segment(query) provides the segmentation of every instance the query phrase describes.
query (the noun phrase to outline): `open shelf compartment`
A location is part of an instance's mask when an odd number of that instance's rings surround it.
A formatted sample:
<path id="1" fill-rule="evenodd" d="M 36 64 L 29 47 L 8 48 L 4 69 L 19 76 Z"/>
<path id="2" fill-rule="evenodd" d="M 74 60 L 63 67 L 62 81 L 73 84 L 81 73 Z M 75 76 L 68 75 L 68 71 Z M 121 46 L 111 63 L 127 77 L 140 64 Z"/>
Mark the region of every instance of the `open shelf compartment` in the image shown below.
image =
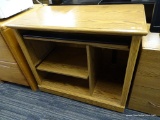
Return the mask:
<path id="1" fill-rule="evenodd" d="M 110 101 L 117 103 L 120 105 L 121 103 L 122 91 L 124 83 L 124 79 L 126 71 L 127 62 L 129 53 L 128 51 L 124 51 L 107 49 L 92 47 L 92 51 L 94 51 L 94 54 L 92 56 L 92 61 L 94 61 L 92 66 L 94 66 L 92 71 L 95 71 L 92 73 L 93 75 L 91 82 L 93 80 L 95 81 L 93 85 L 91 86 L 94 87 L 94 88 L 91 94 L 92 96 L 93 97 L 101 100 Z"/>
<path id="2" fill-rule="evenodd" d="M 51 73 L 39 71 L 38 72 L 41 77 L 42 82 L 38 85 L 40 89 L 40 90 L 58 95 L 76 100 L 85 102 L 91 104 L 92 102 L 92 104 L 107 108 L 113 109 L 113 110 L 117 109 L 119 111 L 123 111 L 125 107 L 120 105 L 121 84 L 117 84 L 112 82 L 108 82 L 102 83 L 105 81 L 98 80 L 93 95 L 90 95 L 89 90 L 89 81 L 87 81 L 83 79 L 73 77 Z M 41 73 L 46 73 L 45 76 L 42 77 Z M 112 94 L 112 89 L 115 92 L 113 93 Z M 108 90 L 110 91 L 107 91 Z"/>
<path id="3" fill-rule="evenodd" d="M 72 93 L 76 95 L 77 94 L 89 95 L 89 81 L 84 80 L 84 79 L 72 77 L 71 76 L 67 76 L 58 74 L 45 72 L 39 71 L 38 72 L 41 77 L 41 81 L 42 79 L 41 85 L 38 85 L 43 88 L 44 87 L 51 88 L 56 92 L 60 92 L 64 93 L 67 92 Z"/>
<path id="4" fill-rule="evenodd" d="M 52 51 L 48 51 L 46 56 L 39 64 L 35 66 L 36 70 L 41 81 L 38 85 L 40 90 L 73 99 L 92 104 L 113 110 L 119 111 L 123 111 L 125 106 L 121 104 L 123 87 L 124 83 L 124 77 L 125 75 L 129 51 L 123 50 L 116 50 L 109 47 L 106 48 L 102 46 L 97 46 L 90 44 L 69 43 L 65 42 L 49 41 L 42 39 L 42 41 L 48 45 L 52 45 Z M 40 42 L 41 40 L 25 39 L 28 42 Z M 44 72 L 47 75 L 43 76 Z"/>
<path id="5" fill-rule="evenodd" d="M 92 89 L 89 83 L 92 81 L 93 82 L 89 77 L 89 81 L 80 78 L 68 76 L 49 72 L 45 72 L 48 73 L 47 77 L 42 77 L 42 82 L 39 86 L 41 90 L 59 95 L 77 100 L 84 101 L 89 101 L 94 104 L 100 106 L 112 109 L 112 107 L 118 107 L 115 109 L 121 109 L 117 111 L 120 111 L 124 109 L 124 106 L 121 105 L 121 98 L 124 81 L 126 62 L 128 58 L 128 52 L 126 51 L 117 51 L 117 62 L 113 61 L 112 60 L 113 54 L 115 54 L 113 50 L 99 48 L 95 48 L 93 47 L 88 51 L 92 52 L 90 57 L 95 57 L 94 62 L 91 64 L 95 64 L 95 68 L 92 68 L 95 73 L 95 86 L 92 86 L 93 88 L 92 94 L 90 94 L 90 89 Z M 125 62 L 123 63 L 122 64 L 121 59 L 122 55 Z M 42 70 L 38 70 L 38 72 L 42 72 Z M 75 48 L 78 49 L 80 48 Z M 94 59 L 89 59 L 92 60 Z"/>
<path id="6" fill-rule="evenodd" d="M 46 58 L 38 67 L 37 65 L 37 70 L 39 70 L 54 73 L 60 74 L 68 76 L 76 77 L 77 78 L 88 79 L 88 72 L 87 61 L 86 48 L 79 48 L 64 46 L 56 46 L 55 48 Z"/>

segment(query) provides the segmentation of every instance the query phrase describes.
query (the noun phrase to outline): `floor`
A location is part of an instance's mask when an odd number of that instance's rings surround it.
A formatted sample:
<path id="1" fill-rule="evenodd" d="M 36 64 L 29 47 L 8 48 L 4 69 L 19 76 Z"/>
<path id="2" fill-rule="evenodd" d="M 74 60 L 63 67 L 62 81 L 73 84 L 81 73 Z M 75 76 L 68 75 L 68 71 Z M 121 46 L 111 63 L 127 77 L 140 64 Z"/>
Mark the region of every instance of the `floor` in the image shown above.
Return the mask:
<path id="1" fill-rule="evenodd" d="M 160 120 L 160 117 L 156 117 L 155 115 L 151 115 L 131 110 L 127 109 L 126 109 L 124 113 L 121 113 L 94 106 L 84 103 L 65 98 L 51 94 L 46 93 L 39 91 L 35 92 L 30 89 L 30 88 L 9 83 L 4 82 L 6 83 L 0 83 L 0 120 Z"/>

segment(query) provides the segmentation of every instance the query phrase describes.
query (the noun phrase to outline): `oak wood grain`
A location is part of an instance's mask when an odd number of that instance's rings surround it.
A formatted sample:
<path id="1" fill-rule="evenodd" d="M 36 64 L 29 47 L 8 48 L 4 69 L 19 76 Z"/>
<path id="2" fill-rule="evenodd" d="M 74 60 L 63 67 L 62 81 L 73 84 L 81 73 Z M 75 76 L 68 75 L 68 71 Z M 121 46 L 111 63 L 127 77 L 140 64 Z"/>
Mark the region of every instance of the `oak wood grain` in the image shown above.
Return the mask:
<path id="1" fill-rule="evenodd" d="M 10 51 L 9 48 L 1 34 L 1 31 L 0 33 L 0 61 L 6 61 L 15 63 L 16 62 L 14 58 L 13 57 L 13 56 Z"/>
<path id="2" fill-rule="evenodd" d="M 89 88 L 77 85 L 73 85 L 74 81 L 72 84 L 66 81 L 67 80 L 69 81 L 70 79 L 66 79 L 66 77 L 64 77 L 64 80 L 65 82 L 60 81 L 60 80 L 53 77 L 53 79 L 48 80 L 43 78 L 41 86 L 40 84 L 39 86 L 40 90 L 51 93 L 70 98 L 77 100 L 78 100 L 91 104 L 91 103 L 95 105 L 100 106 L 106 108 L 110 108 L 108 109 L 115 110 L 121 112 L 124 110 L 124 106 L 121 106 L 120 103 L 120 96 L 119 96 L 121 92 L 120 93 L 119 87 L 120 89 L 122 88 L 117 86 L 119 86 L 118 84 L 114 84 L 109 82 L 104 83 L 99 81 L 94 93 L 93 92 L 93 96 L 90 96 L 89 92 Z M 106 91 L 111 91 L 113 90 L 115 94 L 106 92 Z M 113 87 L 111 86 L 116 85 Z M 115 89 L 116 88 L 118 89 Z"/>
<path id="3" fill-rule="evenodd" d="M 26 78 L 25 80 L 31 88 L 33 90 L 37 90 L 37 84 L 35 79 L 30 69 L 26 60 L 20 47 L 15 36 L 13 31 L 11 30 L 13 29 L 7 28 L 6 29 L 2 31 L 3 36 L 10 50 L 16 61 L 15 61 L 18 65 L 20 69 L 23 72 L 21 72 L 24 76 Z"/>
<path id="4" fill-rule="evenodd" d="M 59 46 L 55 48 L 55 49 L 37 68 L 39 70 L 55 73 L 60 74 L 82 78 L 88 80 L 88 74 L 87 61 L 87 57 L 85 48 L 79 48 L 69 47 Z"/>
<path id="5" fill-rule="evenodd" d="M 8 26 L 15 29 L 15 32 L 19 43 L 38 83 L 39 88 L 43 91 L 82 101 L 92 104 L 118 111 L 122 112 L 124 110 L 126 103 L 134 69 L 138 51 L 141 40 L 141 36 L 147 34 L 147 30 L 143 5 L 102 5 L 98 6 L 90 5 L 88 6 L 45 6 L 38 9 L 37 10 L 23 16 L 16 20 L 9 23 Z M 68 74 L 60 74 L 57 72 L 52 72 L 54 69 L 54 64 L 45 65 L 42 69 L 45 71 L 40 71 L 36 69 L 31 58 L 30 54 L 34 54 L 32 49 L 30 52 L 30 44 L 27 44 L 23 41 L 33 41 L 33 38 L 23 38 L 18 32 L 23 29 L 24 31 L 29 30 L 35 30 L 36 32 L 41 31 L 42 34 L 44 30 L 45 31 L 62 32 L 68 33 L 72 32 L 83 33 L 90 35 L 94 34 L 101 35 L 103 34 L 125 36 L 132 36 L 132 40 L 130 46 L 118 46 L 111 45 L 105 46 L 101 44 L 97 45 L 93 44 L 82 44 L 79 42 L 73 42 L 73 44 L 82 45 L 85 49 L 87 45 L 87 58 L 81 57 L 87 59 L 83 64 L 87 64 L 90 65 L 84 68 L 87 70 L 89 75 L 89 81 L 85 80 L 87 87 L 81 86 L 81 82 L 77 85 L 78 81 L 76 76 L 75 78 L 75 82 L 70 82 L 73 81 L 69 78 L 68 80 Z M 107 78 L 96 77 L 97 81 L 96 83 L 93 78 L 94 74 L 94 65 L 102 63 L 95 62 L 92 58 L 94 56 L 94 52 L 92 51 L 94 47 L 100 47 L 94 50 L 98 50 L 95 57 L 98 57 L 102 55 L 96 55 L 101 52 L 101 48 L 105 49 L 107 48 L 112 49 L 120 49 L 125 50 L 125 48 L 129 49 L 129 55 L 125 78 L 126 79 L 119 82 L 119 78 L 114 80 L 115 77 L 110 74 L 106 69 L 110 70 L 111 69 L 107 66 L 105 70 L 101 69 L 98 70 L 108 75 Z M 33 42 L 45 42 L 49 43 L 50 39 L 36 38 Z M 66 58 L 62 55 L 58 54 L 57 59 L 64 62 L 68 56 Z M 45 78 L 46 73 L 51 73 L 53 77 Z M 52 42 L 57 44 L 58 40 L 54 39 Z M 67 72 L 72 69 L 66 69 L 63 73 Z M 63 44 L 69 44 L 64 39 Z M 104 58 L 102 65 L 106 65 Z M 65 54 L 68 50 L 63 50 Z M 49 65 L 49 70 L 44 70 L 48 67 Z M 89 86 L 91 86 L 91 92 L 89 90 Z M 54 77 L 55 74 L 60 77 Z M 79 47 L 75 47 L 75 49 L 79 49 Z M 112 76 L 111 80 L 108 76 Z M 71 62 L 68 64 L 72 66 Z M 89 94 L 89 93 L 93 92 L 93 94 Z M 39 67 L 44 64 L 42 63 Z M 61 77 L 64 78 L 62 81 Z M 53 62 L 55 60 L 50 60 Z M 77 63 L 77 61 L 72 61 Z M 74 73 L 74 71 L 69 73 Z M 53 54 L 53 58 L 55 57 Z M 46 63 L 48 64 L 48 60 Z"/>
<path id="6" fill-rule="evenodd" d="M 29 54 L 31 58 L 34 65 L 35 66 L 36 66 L 41 63 L 44 58 L 54 49 L 54 44 L 50 42 L 46 42 L 40 41 L 37 43 L 37 41 L 32 41 L 24 40 L 26 46 L 28 51 L 29 51 Z"/>
<path id="7" fill-rule="evenodd" d="M 160 116 L 160 61 L 160 55 L 159 57 L 160 51 L 160 41 L 159 43 L 160 38 L 158 33 L 148 33 L 148 35 L 143 37 L 142 41 L 142 45 L 141 49 L 140 56 L 136 72 L 135 73 L 135 77 L 133 81 L 133 86 L 131 90 L 131 93 L 128 106 L 131 109 L 137 110 L 143 112 Z M 149 27 L 151 25 L 148 25 L 148 29 Z"/>
<path id="8" fill-rule="evenodd" d="M 27 62 L 23 55 L 23 54 L 15 37 L 13 32 L 10 28 L 6 27 L 6 24 L 36 9 L 42 6 L 40 5 L 35 5 L 33 8 L 26 10 L 20 13 L 6 19 L 1 19 L 0 22 L 0 67 L 1 67 L 0 71 L 0 75 L 2 80 L 10 82 L 15 83 L 22 85 L 30 86 L 33 89 L 31 90 L 36 90 L 37 88 L 37 84 L 31 72 Z"/>
<path id="9" fill-rule="evenodd" d="M 6 62 L 4 61 L 0 61 L 0 78 L 1 80 L 10 82 L 15 83 L 22 85 L 29 86 L 29 85 L 26 79 L 23 75 L 21 70 L 20 70 L 18 65 L 17 64 L 17 63 Z"/>
<path id="10" fill-rule="evenodd" d="M 15 20 L 6 25 L 9 27 L 20 29 L 32 29 L 45 30 L 49 30 L 73 32 L 92 33 L 106 34 L 135 35 L 143 35 L 147 34 L 146 20 L 145 19 L 144 6 L 142 5 L 89 5 L 85 6 L 81 5 L 83 6 L 45 6 L 40 8 L 21 17 L 17 20 Z"/>
<path id="11" fill-rule="evenodd" d="M 17 30 L 15 29 L 13 30 L 16 38 L 22 50 L 26 60 L 27 60 L 29 66 L 38 84 L 42 83 L 41 82 L 41 81 L 36 71 L 35 66 L 33 63 L 33 61 L 32 61 L 27 49 L 27 47 L 25 45 L 24 41 L 23 41 L 21 36 Z"/>
<path id="12" fill-rule="evenodd" d="M 136 61 L 137 59 L 139 49 L 141 42 L 142 37 L 140 36 L 133 36 L 132 38 L 131 47 L 129 53 L 128 61 L 127 64 L 126 71 L 125 75 L 123 88 L 122 92 L 121 101 L 121 105 L 125 105 L 127 100 L 128 95 L 131 83 L 134 70 Z"/>
<path id="13" fill-rule="evenodd" d="M 160 116 L 160 89 L 147 87 L 143 87 L 143 84 L 139 85 L 135 85 L 134 83 L 134 88 L 133 86 L 131 97 L 129 101 L 129 106 L 127 106 L 131 109 L 137 110 L 143 112 L 156 115 L 159 116 Z"/>
<path id="14" fill-rule="evenodd" d="M 34 4 L 34 7 L 21 12 L 7 19 L 0 19 L 0 29 L 3 30 L 7 28 L 7 26 L 6 25 L 10 22 L 17 19 L 17 18 L 22 17 L 22 16 L 31 12 L 34 11 L 34 10 L 39 8 L 43 6 L 41 5 L 36 4 L 35 6 Z"/>
<path id="15" fill-rule="evenodd" d="M 29 85 L 24 76 L 15 59 L 14 59 L 13 55 L 10 50 L 8 46 L 8 45 L 5 40 L 6 40 L 4 36 L 4 31 L 0 30 L 0 78 L 1 80 L 10 82 L 15 83 L 22 85 L 28 86 Z"/>

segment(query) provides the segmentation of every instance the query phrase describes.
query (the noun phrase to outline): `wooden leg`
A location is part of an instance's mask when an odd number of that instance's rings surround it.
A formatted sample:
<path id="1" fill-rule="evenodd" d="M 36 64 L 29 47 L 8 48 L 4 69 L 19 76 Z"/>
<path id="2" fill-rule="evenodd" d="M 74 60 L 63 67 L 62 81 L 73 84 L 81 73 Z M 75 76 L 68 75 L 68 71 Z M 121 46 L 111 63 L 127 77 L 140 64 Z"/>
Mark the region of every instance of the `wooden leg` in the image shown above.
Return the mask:
<path id="1" fill-rule="evenodd" d="M 133 36 L 132 39 L 130 48 L 128 61 L 127 65 L 126 72 L 124 80 L 123 91 L 122 89 L 121 104 L 123 106 L 125 106 L 127 99 L 127 98 L 129 91 L 132 78 L 136 62 L 139 49 L 141 42 L 142 37 L 140 36 Z"/>

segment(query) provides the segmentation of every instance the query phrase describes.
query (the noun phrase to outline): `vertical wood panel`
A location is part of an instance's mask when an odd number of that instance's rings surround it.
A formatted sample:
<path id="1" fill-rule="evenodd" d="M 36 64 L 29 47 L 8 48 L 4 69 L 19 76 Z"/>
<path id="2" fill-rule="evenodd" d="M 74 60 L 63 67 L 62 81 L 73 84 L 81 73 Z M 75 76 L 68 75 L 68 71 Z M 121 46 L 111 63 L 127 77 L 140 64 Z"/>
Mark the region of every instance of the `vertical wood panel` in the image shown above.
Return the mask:
<path id="1" fill-rule="evenodd" d="M 89 82 L 90 94 L 92 95 L 93 92 L 95 87 L 96 82 L 95 73 L 95 52 L 93 47 L 91 46 L 86 46 L 87 54 L 88 67 L 89 77 Z"/>
<path id="2" fill-rule="evenodd" d="M 124 105 L 125 106 L 128 95 L 131 82 L 135 66 L 135 65 L 137 58 L 138 53 L 141 41 L 141 36 L 133 36 L 132 39 L 130 47 L 131 46 L 130 48 L 128 61 L 126 71 L 124 82 L 122 93 L 121 100 L 121 105 Z"/>
<path id="3" fill-rule="evenodd" d="M 2 32 L 6 42 L 7 42 L 8 45 L 13 55 L 21 70 L 27 81 L 27 82 L 30 86 L 32 90 L 36 90 L 37 88 L 37 84 L 33 75 L 24 56 L 20 47 L 14 34 L 12 30 L 13 29 L 8 28 L 3 31 Z"/>
<path id="4" fill-rule="evenodd" d="M 34 65 L 30 57 L 29 52 L 26 47 L 22 37 L 21 36 L 18 31 L 19 30 L 14 29 L 14 32 L 18 42 L 19 43 L 22 50 L 24 54 L 24 56 L 25 56 L 32 71 L 34 76 L 35 76 L 36 80 L 37 80 L 38 84 L 41 84 L 41 81 L 38 74 L 37 73 Z"/>

